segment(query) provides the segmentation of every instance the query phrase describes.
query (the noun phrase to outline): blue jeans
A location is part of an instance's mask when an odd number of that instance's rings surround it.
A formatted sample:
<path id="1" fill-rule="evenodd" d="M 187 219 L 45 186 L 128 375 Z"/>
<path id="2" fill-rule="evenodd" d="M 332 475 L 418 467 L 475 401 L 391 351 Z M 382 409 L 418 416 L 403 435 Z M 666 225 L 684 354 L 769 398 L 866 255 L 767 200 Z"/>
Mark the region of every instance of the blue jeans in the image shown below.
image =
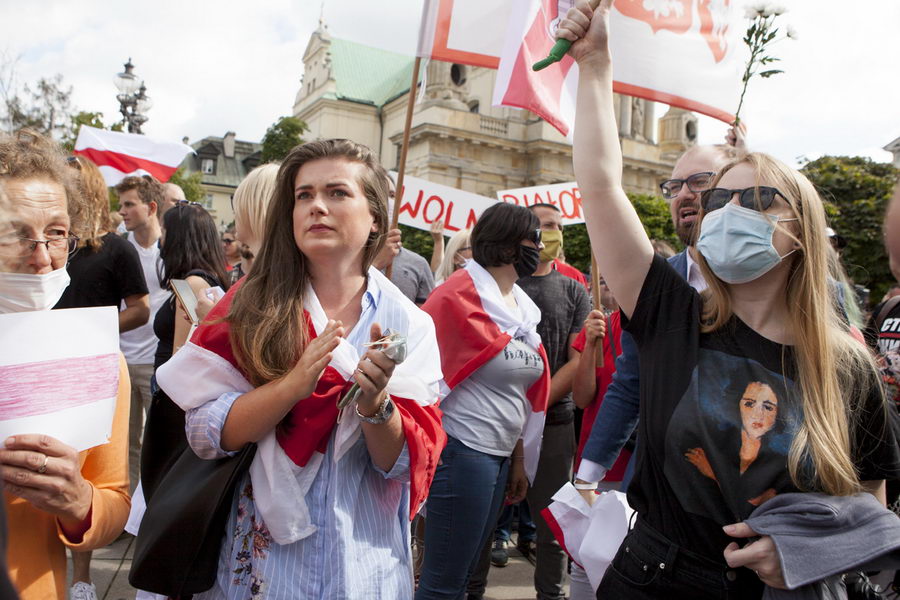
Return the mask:
<path id="1" fill-rule="evenodd" d="M 506 505 L 502 508 L 494 537 L 495 540 L 501 540 L 509 542 L 511 538 L 511 530 L 515 512 L 518 512 L 518 543 L 536 540 L 536 527 L 532 519 L 527 501 L 524 500 L 514 505 Z"/>
<path id="2" fill-rule="evenodd" d="M 469 448 L 457 439 L 449 437 L 434 478 L 428 499 L 425 526 L 425 556 L 415 600 L 443 599 L 458 600 L 463 598 L 470 573 L 475 569 L 481 551 L 493 532 L 501 503 L 505 494 L 510 457 L 489 455 Z"/>

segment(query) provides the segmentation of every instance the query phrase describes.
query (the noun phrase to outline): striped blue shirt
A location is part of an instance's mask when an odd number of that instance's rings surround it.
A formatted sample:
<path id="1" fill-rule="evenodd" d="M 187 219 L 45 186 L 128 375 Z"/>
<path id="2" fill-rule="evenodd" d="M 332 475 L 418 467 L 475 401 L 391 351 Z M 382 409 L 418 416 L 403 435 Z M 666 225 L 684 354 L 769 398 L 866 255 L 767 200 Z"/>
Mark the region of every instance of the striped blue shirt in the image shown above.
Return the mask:
<path id="1" fill-rule="evenodd" d="M 221 551 L 216 585 L 197 599 L 364 599 L 404 599 L 413 597 L 412 564 L 409 539 L 409 453 L 405 444 L 400 456 L 388 474 L 373 465 L 362 435 L 337 463 L 334 459 L 334 437 L 333 433 L 319 470 L 306 497 L 311 519 L 317 528 L 315 533 L 294 543 L 281 546 L 272 540 L 253 503 L 249 475 L 240 483 L 236 492 Z M 222 426 L 238 393 L 229 393 L 188 412 L 186 425 L 189 442 L 199 456 L 209 458 L 226 455 L 220 445 Z M 362 355 L 373 322 L 405 334 L 408 329 L 408 317 L 403 308 L 391 301 L 379 302 L 382 297 L 375 280 L 370 277 L 359 320 L 347 338 Z"/>

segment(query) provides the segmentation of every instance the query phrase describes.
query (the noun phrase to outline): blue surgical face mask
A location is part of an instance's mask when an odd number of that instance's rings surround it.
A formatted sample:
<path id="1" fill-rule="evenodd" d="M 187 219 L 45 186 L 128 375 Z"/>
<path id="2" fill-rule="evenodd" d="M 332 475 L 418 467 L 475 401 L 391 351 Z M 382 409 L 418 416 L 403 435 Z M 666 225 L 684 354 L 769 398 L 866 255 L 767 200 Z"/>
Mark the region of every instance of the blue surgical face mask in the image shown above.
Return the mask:
<path id="1" fill-rule="evenodd" d="M 755 280 L 772 269 L 795 250 L 781 257 L 773 245 L 773 236 L 777 223 L 796 220 L 796 218 L 780 218 L 742 207 L 731 202 L 724 207 L 707 214 L 702 221 L 700 234 L 696 247 L 703 256 L 713 272 L 720 279 L 731 284 L 739 284 Z"/>

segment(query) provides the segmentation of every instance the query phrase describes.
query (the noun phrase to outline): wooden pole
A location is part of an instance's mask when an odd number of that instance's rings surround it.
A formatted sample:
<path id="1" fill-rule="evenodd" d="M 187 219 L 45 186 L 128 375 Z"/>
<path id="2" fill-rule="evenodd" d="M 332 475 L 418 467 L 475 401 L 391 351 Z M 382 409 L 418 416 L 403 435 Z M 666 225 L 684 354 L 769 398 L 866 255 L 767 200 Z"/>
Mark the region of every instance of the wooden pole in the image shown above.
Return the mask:
<path id="1" fill-rule="evenodd" d="M 600 274 L 597 262 L 592 251 L 591 258 L 591 286 L 593 301 L 593 308 L 596 310 L 603 310 L 600 298 Z M 597 341 L 596 358 L 595 366 L 599 368 L 603 367 L 605 362 L 604 357 L 604 346 L 602 338 Z"/>
<path id="2" fill-rule="evenodd" d="M 421 61 L 421 57 L 416 56 L 412 71 L 412 78 L 409 93 L 406 116 L 399 162 L 395 196 L 391 219 L 390 229 L 396 229 L 398 226 L 400 205 L 403 193 L 406 164 L 407 159 L 411 126 L 416 96 L 417 96 L 417 86 Z M 392 263 L 386 268 L 386 275 L 390 280 L 392 272 Z"/>

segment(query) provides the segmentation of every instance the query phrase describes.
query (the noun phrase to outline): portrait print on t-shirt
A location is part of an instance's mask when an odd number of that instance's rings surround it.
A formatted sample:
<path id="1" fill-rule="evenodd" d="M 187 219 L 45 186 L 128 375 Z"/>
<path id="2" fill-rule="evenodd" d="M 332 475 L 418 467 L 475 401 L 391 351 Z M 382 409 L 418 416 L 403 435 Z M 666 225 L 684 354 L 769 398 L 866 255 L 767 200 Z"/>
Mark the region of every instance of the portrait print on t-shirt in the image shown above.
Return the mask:
<path id="1" fill-rule="evenodd" d="M 755 361 L 708 349 L 701 349 L 691 382 L 674 411 L 666 433 L 665 474 L 685 511 L 725 524 L 743 520 L 758 506 L 776 494 L 796 490 L 790 478 L 787 466 L 789 449 L 800 424 L 801 407 L 792 381 L 763 367 Z"/>

